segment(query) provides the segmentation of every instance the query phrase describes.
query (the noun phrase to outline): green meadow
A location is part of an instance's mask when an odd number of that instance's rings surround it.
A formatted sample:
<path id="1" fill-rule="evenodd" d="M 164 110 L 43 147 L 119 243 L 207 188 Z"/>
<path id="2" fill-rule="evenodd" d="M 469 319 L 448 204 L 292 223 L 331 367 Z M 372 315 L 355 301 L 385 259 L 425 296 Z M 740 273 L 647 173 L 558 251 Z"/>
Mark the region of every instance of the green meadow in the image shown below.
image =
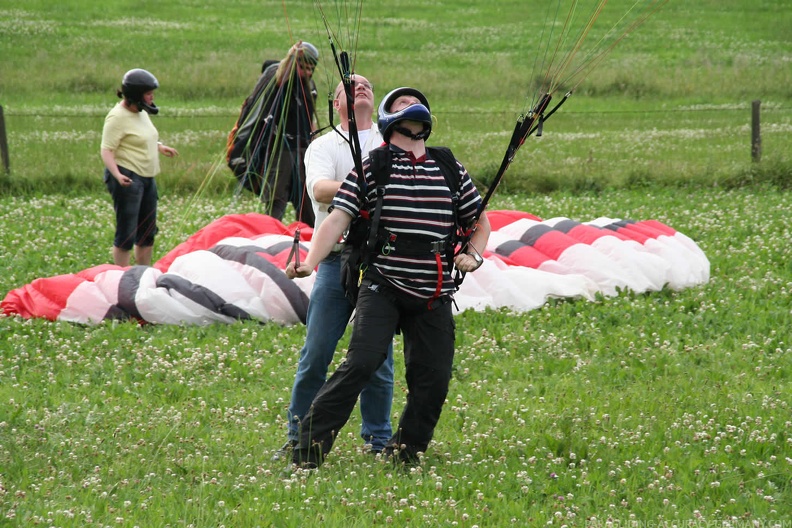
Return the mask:
<path id="1" fill-rule="evenodd" d="M 305 328 L 254 323 L 189 327 L 112 322 L 88 326 L 0 316 L 0 526 L 107 527 L 497 526 L 792 527 L 792 419 L 789 380 L 792 375 L 792 194 L 792 10 L 783 0 L 670 1 L 598 63 L 544 127 L 544 134 L 525 141 L 493 199 L 492 208 L 525 210 L 540 217 L 657 219 L 697 241 L 711 262 L 711 281 L 695 288 L 579 300 L 552 300 L 533 312 L 467 311 L 457 316 L 457 350 L 451 390 L 433 441 L 420 466 L 405 473 L 361 451 L 357 410 L 320 471 L 291 473 L 270 457 L 285 439 L 285 415 Z M 225 214 L 258 210 L 252 196 L 234 194 L 234 180 L 223 162 L 225 139 L 264 59 L 280 57 L 297 38 L 317 43 L 323 56 L 316 77 L 321 99 L 338 81 L 322 16 L 355 60 L 355 70 L 373 80 L 377 97 L 400 85 L 414 85 L 428 94 L 436 122 L 430 144 L 451 146 L 482 188 L 492 182 L 518 117 L 531 109 L 536 84 L 545 71 L 535 65 L 554 22 L 555 2 L 482 0 L 369 2 L 359 3 L 290 1 L 63 2 L 33 0 L 20 4 L 0 3 L 0 97 L 8 143 L 10 172 L 0 171 L 0 296 L 37 278 L 75 272 L 111 260 L 113 208 L 101 181 L 100 139 L 102 124 L 125 70 L 146 67 L 159 78 L 157 127 L 163 140 L 180 150 L 180 157 L 162 162 L 159 236 L 153 258 L 158 259 L 201 227 Z M 751 158 L 751 104 L 761 100 L 762 161 Z M 398 355 L 393 421 L 405 402 L 403 363 Z M 609 28 L 633 3 L 611 0 L 601 16 Z M 340 343 L 335 362 L 343 359 L 346 339 Z"/>
<path id="2" fill-rule="evenodd" d="M 230 192 L 234 182 L 223 163 L 223 147 L 241 104 L 255 82 L 263 59 L 280 57 L 297 38 L 315 42 L 323 56 L 315 76 L 320 94 L 320 122 L 328 125 L 326 95 L 339 82 L 321 15 L 353 59 L 354 70 L 372 79 L 378 98 L 399 85 L 414 85 L 427 93 L 437 122 L 430 142 L 451 146 L 481 184 L 489 183 L 499 167 L 517 117 L 532 109 L 537 83 L 547 75 L 552 42 L 563 52 L 572 50 L 576 32 L 561 43 L 561 27 L 570 2 L 559 2 L 516 1 L 372 2 L 359 7 L 357 2 L 276 1 L 202 2 L 183 0 L 133 9 L 127 2 L 51 1 L 33 0 L 17 7 L 0 7 L 0 54 L 3 58 L 0 97 L 7 123 L 11 173 L 0 178 L 0 189 L 17 194 L 55 188 L 60 192 L 95 190 L 102 166 L 97 154 L 104 115 L 117 100 L 115 94 L 125 70 L 145 66 L 160 79 L 157 101 L 162 110 L 155 121 L 163 140 L 177 147 L 183 156 L 167 165 L 161 181 L 164 190 Z M 777 182 L 790 172 L 789 136 L 792 119 L 792 70 L 790 63 L 792 12 L 782 0 L 749 3 L 741 0 L 694 2 L 670 1 L 617 44 L 585 77 L 562 108 L 547 122 L 541 138 L 530 137 L 517 156 L 503 185 L 508 192 L 581 191 L 654 184 L 731 186 L 757 180 Z M 629 0 L 611 0 L 567 69 L 572 72 L 589 52 L 603 50 L 611 26 L 622 32 L 639 17 Z M 751 103 L 761 100 L 762 164 L 758 167 L 751 162 Z M 594 1 L 579 2 L 575 28 L 582 26 Z M 563 84 L 554 95 L 556 102 L 570 85 Z"/>

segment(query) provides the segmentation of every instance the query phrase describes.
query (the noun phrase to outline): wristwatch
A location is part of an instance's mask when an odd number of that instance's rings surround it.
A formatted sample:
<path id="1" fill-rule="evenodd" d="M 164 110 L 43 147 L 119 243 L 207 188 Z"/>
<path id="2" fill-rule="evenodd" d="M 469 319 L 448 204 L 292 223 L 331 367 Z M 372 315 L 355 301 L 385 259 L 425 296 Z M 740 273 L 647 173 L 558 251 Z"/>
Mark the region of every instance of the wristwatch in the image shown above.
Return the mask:
<path id="1" fill-rule="evenodd" d="M 477 265 L 476 269 L 477 269 L 482 265 L 484 260 L 482 256 L 473 250 L 472 252 L 467 252 L 468 255 L 472 257 L 475 261 Z"/>

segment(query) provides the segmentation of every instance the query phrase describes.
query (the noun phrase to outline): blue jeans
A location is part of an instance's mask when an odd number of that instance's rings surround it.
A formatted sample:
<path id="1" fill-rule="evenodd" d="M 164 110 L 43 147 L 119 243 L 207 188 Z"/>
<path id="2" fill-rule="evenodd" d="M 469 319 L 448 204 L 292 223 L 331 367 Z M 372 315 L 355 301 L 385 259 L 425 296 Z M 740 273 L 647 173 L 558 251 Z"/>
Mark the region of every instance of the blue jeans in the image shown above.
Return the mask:
<path id="1" fill-rule="evenodd" d="M 325 383 L 329 366 L 332 361 L 338 342 L 345 332 L 353 307 L 345 297 L 340 277 L 340 255 L 332 254 L 319 265 L 309 304 L 306 322 L 307 332 L 305 344 L 301 351 L 288 414 L 289 429 L 288 438 L 294 441 L 299 441 L 301 420 L 307 415 L 315 396 Z M 372 445 L 372 450 L 382 450 L 393 435 L 390 418 L 393 393 L 393 349 L 391 340 L 386 361 L 373 373 L 360 395 L 360 408 L 362 420 L 361 437 Z"/>

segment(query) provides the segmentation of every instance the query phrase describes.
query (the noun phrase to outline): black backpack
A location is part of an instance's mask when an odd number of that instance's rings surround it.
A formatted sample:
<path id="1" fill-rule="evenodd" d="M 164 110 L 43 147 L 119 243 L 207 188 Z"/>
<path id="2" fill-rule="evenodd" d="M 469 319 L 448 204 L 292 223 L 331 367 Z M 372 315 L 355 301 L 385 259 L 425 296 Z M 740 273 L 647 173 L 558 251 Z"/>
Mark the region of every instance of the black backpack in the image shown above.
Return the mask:
<path id="1" fill-rule="evenodd" d="M 379 227 L 379 223 L 386 186 L 389 179 L 391 164 L 391 152 L 389 146 L 385 145 L 372 150 L 369 154 L 371 171 L 374 176 L 377 196 L 375 207 L 370 217 L 361 213 L 351 223 L 343 242 L 344 246 L 341 252 L 341 280 L 347 299 L 355 306 L 363 277 L 368 270 L 372 255 L 383 247 L 387 240 L 387 234 Z M 459 171 L 455 157 L 450 149 L 443 147 L 426 147 L 427 152 L 438 164 L 452 195 L 455 225 L 451 238 L 446 246 L 446 257 L 450 267 L 453 263 L 456 237 L 459 228 L 458 208 L 459 202 Z M 365 179 L 364 175 L 358 174 L 358 184 L 362 197 L 367 194 Z"/>

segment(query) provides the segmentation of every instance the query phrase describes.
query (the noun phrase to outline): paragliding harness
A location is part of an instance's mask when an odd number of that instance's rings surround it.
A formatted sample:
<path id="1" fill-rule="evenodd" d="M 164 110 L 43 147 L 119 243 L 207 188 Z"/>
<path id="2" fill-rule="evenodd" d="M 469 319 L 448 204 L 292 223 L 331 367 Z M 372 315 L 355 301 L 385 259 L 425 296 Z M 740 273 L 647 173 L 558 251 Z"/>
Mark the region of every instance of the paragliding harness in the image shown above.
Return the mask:
<path id="1" fill-rule="evenodd" d="M 272 83 L 280 61 L 267 59 L 262 66 L 262 72 L 252 93 L 244 100 L 237 120 L 228 135 L 226 147 L 226 162 L 241 186 L 257 195 L 262 193 L 264 167 L 273 162 L 269 159 L 260 159 L 257 147 L 262 141 L 270 141 L 275 132 L 273 128 L 278 124 L 274 122 L 275 111 L 285 104 L 284 99 L 287 95 L 285 90 L 277 87 L 273 88 Z M 312 98 L 316 96 L 316 86 L 312 78 L 305 88 Z M 271 148 L 264 149 L 268 158 Z"/>
<path id="2" fill-rule="evenodd" d="M 441 292 L 443 281 L 443 259 L 445 257 L 448 269 L 452 269 L 459 229 L 459 172 L 456 160 L 451 150 L 445 147 L 425 147 L 429 156 L 436 161 L 451 192 L 454 215 L 454 228 L 450 236 L 441 240 L 431 240 L 427 238 L 393 233 L 379 226 L 385 192 L 390 175 L 392 154 L 389 146 L 385 145 L 372 150 L 369 154 L 371 171 L 375 179 L 376 193 L 376 202 L 372 212 L 361 209 L 360 214 L 353 220 L 343 241 L 343 248 L 341 252 L 341 279 L 347 299 L 355 306 L 363 276 L 376 277 L 376 270 L 368 268 L 377 251 L 384 254 L 417 255 L 434 254 L 437 262 L 438 275 L 435 293 L 428 303 L 431 308 Z M 358 172 L 358 184 L 362 197 L 366 194 L 365 176 Z"/>
<path id="3" fill-rule="evenodd" d="M 262 74 L 252 92 L 244 101 L 241 107 L 239 115 L 232 129 L 228 135 L 226 149 L 226 163 L 242 187 L 256 194 L 261 194 L 262 176 L 254 173 L 256 168 L 251 166 L 251 146 L 257 141 L 252 137 L 258 128 L 257 138 L 268 137 L 272 116 L 266 116 L 263 123 L 258 122 L 262 117 L 264 111 L 269 112 L 269 108 L 274 102 L 260 100 L 265 94 L 267 82 L 264 82 L 264 72 L 268 68 L 277 68 L 277 62 L 262 69 Z"/>

